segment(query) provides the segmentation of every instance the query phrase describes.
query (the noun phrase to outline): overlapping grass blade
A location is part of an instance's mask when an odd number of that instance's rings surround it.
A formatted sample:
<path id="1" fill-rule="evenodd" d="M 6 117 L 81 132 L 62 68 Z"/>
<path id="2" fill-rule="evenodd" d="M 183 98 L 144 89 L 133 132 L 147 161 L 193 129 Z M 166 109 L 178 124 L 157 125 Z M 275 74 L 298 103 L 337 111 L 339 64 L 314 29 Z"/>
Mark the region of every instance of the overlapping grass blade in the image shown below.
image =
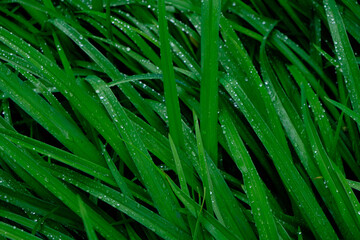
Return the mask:
<path id="1" fill-rule="evenodd" d="M 221 81 L 222 84 L 240 108 L 250 123 L 272 158 L 280 176 L 281 177 L 291 196 L 299 207 L 306 220 L 316 236 L 320 238 L 337 237 L 328 220 L 316 200 L 310 189 L 295 167 L 291 162 L 285 163 L 292 158 L 286 143 L 284 143 L 283 134 L 280 129 L 276 129 L 277 133 L 274 133 L 272 129 L 264 119 L 255 105 L 236 79 L 238 79 L 238 73 L 233 66 L 227 66 L 228 62 L 222 61 L 230 75 L 224 77 Z M 227 34 L 232 44 L 236 43 L 231 30 L 223 34 Z M 234 53 L 237 54 L 241 56 L 241 53 Z M 276 116 L 274 120 L 276 122 Z"/>
<path id="2" fill-rule="evenodd" d="M 194 201 L 194 200 L 187 196 L 187 194 L 177 187 L 175 183 L 174 183 L 169 179 L 168 179 L 172 188 L 174 192 L 177 196 L 182 202 L 189 211 L 194 217 L 200 218 L 200 220 L 199 220 L 210 233 L 217 239 L 241 239 L 240 236 L 235 235 L 233 232 L 231 232 L 210 214 L 202 209 L 202 207 Z M 201 215 L 198 214 L 201 213 Z"/>
<path id="3" fill-rule="evenodd" d="M 66 34 L 85 52 L 96 62 L 98 66 L 102 68 L 105 73 L 107 73 L 112 80 L 115 81 L 122 78 L 125 74 L 120 73 L 116 67 L 97 49 L 81 34 L 74 28 L 61 19 L 56 19 L 52 21 L 54 25 Z M 150 124 L 158 129 L 162 129 L 161 123 L 158 118 L 150 109 L 145 107 L 147 105 L 139 94 L 132 86 L 127 83 L 122 84 L 118 87 L 131 99 L 133 103 L 145 117 L 149 122 Z"/>
<path id="4" fill-rule="evenodd" d="M 90 76 L 86 79 L 94 88 L 114 122 L 126 145 L 139 171 L 140 175 L 154 202 L 160 214 L 167 218 L 167 219 L 185 229 L 185 225 L 182 218 L 178 218 L 178 213 L 174 210 L 178 207 L 167 184 L 158 171 L 156 166 L 153 162 L 144 144 L 139 136 L 136 132 L 132 123 L 128 118 L 125 112 L 113 93 L 107 86 L 105 82 L 99 78 L 94 76 Z M 163 202 L 164 198 L 168 200 L 168 202 Z"/>
<path id="5" fill-rule="evenodd" d="M 246 191 L 258 231 L 259 237 L 261 239 L 275 239 L 278 237 L 278 233 L 273 215 L 266 195 L 265 186 L 258 174 L 256 169 L 247 151 L 243 142 L 239 136 L 236 129 L 235 124 L 232 120 L 227 109 L 222 109 L 223 113 L 221 116 L 220 120 L 222 124 L 222 128 L 234 160 L 237 166 L 243 175 Z"/>
<path id="6" fill-rule="evenodd" d="M 339 228 L 347 228 L 344 237 L 347 238 L 355 238 L 360 235 L 359 228 L 360 230 L 360 221 L 358 201 L 357 200 L 339 169 L 328 156 L 312 121 L 306 105 L 306 95 L 304 89 L 303 98 L 303 113 L 306 130 L 313 149 L 314 157 L 324 180 L 324 184 L 330 191 L 334 199 L 335 203 L 340 211 L 342 219 L 339 224 Z M 345 225 L 343 227 L 341 223 Z"/>
<path id="7" fill-rule="evenodd" d="M 133 200 L 108 187 L 107 186 L 71 171 L 57 166 L 53 166 L 49 169 L 53 175 L 59 178 L 64 178 L 64 180 L 78 187 L 96 197 L 101 199 L 112 206 L 135 220 L 156 233 L 165 239 L 190 239 L 190 236 L 180 228 L 164 218 L 155 213 Z"/>
<path id="8" fill-rule="evenodd" d="M 76 195 L 70 190 L 61 182 L 53 176 L 34 159 L 28 154 L 22 151 L 18 151 L 16 146 L 2 136 L 0 136 L 0 150 L 24 169 L 58 198 L 66 204 L 73 211 L 78 214 L 80 214 L 78 204 L 72 199 L 76 199 Z M 123 235 L 112 227 L 106 220 L 93 209 L 86 205 L 87 210 L 93 224 L 100 233 L 107 239 L 125 239 Z"/>
<path id="9" fill-rule="evenodd" d="M 211 212 L 213 211 L 221 223 L 233 232 L 238 236 L 243 238 L 256 239 L 255 235 L 245 217 L 236 200 L 215 164 L 206 152 L 202 143 L 202 138 L 198 124 L 197 116 L 195 114 L 195 126 L 197 141 L 200 166 L 201 172 L 201 176 L 204 186 L 205 191 L 204 196 L 206 197 L 207 209 Z"/>
<path id="10" fill-rule="evenodd" d="M 61 142 L 72 151 L 82 156 L 86 157 L 99 164 L 103 165 L 103 161 L 95 148 L 76 125 L 71 122 L 57 110 L 53 108 L 38 95 L 27 85 L 21 81 L 18 77 L 2 64 L 0 67 L 0 88 L 11 96 L 12 100 L 18 103 L 22 108 L 42 125 L 46 129 L 51 133 Z M 85 152 L 84 149 L 88 149 Z"/>

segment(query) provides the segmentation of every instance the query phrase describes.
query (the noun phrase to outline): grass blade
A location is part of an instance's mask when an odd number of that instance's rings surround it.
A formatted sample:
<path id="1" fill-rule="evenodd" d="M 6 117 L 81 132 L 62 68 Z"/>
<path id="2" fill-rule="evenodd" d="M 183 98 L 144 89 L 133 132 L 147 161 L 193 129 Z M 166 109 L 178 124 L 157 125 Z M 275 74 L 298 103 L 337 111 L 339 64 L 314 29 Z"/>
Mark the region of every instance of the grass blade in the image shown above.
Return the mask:
<path id="1" fill-rule="evenodd" d="M 39 238 L 33 235 L 15 227 L 10 225 L 3 222 L 0 222 L 0 235 L 1 235 L 7 238 L 17 240 L 27 239 L 32 240 L 39 240 L 42 238 Z"/>
<path id="2" fill-rule="evenodd" d="M 218 147 L 217 134 L 218 112 L 218 59 L 219 37 L 219 23 L 221 7 L 221 0 L 202 0 L 201 37 L 201 87 L 200 96 L 201 112 L 200 116 L 201 122 L 201 132 L 203 136 L 204 146 L 212 159 L 217 164 L 218 155 L 217 151 Z"/>
<path id="3" fill-rule="evenodd" d="M 166 19 L 165 0 L 158 0 L 159 18 L 159 24 L 161 49 L 161 59 L 163 76 L 164 90 L 165 101 L 169 120 L 169 127 L 170 133 L 174 141 L 175 145 L 179 147 L 183 147 L 184 143 L 182 129 L 180 108 L 176 86 L 173 66 L 169 40 L 168 24 Z"/>

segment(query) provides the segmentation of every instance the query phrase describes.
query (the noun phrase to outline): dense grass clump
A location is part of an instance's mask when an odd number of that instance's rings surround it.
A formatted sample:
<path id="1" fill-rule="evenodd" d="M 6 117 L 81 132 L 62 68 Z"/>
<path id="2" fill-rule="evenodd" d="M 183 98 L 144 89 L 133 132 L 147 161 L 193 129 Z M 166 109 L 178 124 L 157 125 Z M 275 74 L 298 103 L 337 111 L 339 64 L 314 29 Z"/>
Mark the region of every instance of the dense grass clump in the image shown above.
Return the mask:
<path id="1" fill-rule="evenodd" d="M 356 239 L 360 239 L 360 207 L 358 191 L 360 187 L 360 76 L 358 52 L 360 40 L 360 5 L 354 0 L 253 0 L 249 1 L 231 0 L 1 0 L 0 5 L 0 218 L 0 239 L 181 239 Z"/>

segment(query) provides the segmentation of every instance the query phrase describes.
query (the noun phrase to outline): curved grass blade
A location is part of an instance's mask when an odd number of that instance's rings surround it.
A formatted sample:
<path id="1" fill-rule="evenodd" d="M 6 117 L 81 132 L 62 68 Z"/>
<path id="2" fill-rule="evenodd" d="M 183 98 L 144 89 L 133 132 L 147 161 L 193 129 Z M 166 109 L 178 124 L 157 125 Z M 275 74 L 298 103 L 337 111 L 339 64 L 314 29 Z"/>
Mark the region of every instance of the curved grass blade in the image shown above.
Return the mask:
<path id="1" fill-rule="evenodd" d="M 55 19 L 51 21 L 54 25 L 62 31 L 70 38 L 87 54 L 94 60 L 113 81 L 124 78 L 124 74 L 120 73 L 118 69 L 96 48 L 75 29 L 64 21 L 60 19 Z M 138 109 L 149 122 L 150 124 L 158 129 L 163 129 L 162 124 L 158 117 L 151 110 L 147 105 L 144 100 L 136 90 L 128 83 L 121 84 L 119 87 L 129 99 L 131 99 L 132 104 Z"/>

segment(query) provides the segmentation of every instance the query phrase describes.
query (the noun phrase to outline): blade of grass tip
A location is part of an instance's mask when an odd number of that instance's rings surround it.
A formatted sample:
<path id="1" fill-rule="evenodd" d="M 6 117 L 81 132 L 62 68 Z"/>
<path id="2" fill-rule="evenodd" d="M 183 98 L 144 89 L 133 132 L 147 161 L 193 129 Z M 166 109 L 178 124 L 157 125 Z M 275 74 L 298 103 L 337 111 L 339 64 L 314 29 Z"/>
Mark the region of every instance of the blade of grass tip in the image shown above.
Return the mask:
<path id="1" fill-rule="evenodd" d="M 174 141 L 175 145 L 179 147 L 183 147 L 184 143 L 183 135 L 179 102 L 176 86 L 174 70 L 169 40 L 170 39 L 166 17 L 165 0 L 159 0 L 158 3 L 159 19 L 160 41 L 161 45 L 160 49 L 161 55 L 161 67 L 163 75 L 164 92 L 169 124 L 170 133 Z"/>
<path id="2" fill-rule="evenodd" d="M 73 78 L 73 72 L 71 68 L 71 66 L 67 58 L 61 43 L 60 42 L 58 35 L 57 36 L 56 32 L 53 32 L 53 35 L 54 43 L 58 52 L 60 59 L 65 71 L 68 75 L 69 77 Z"/>
<path id="3" fill-rule="evenodd" d="M 209 184 L 209 180 L 207 168 L 205 157 L 205 152 L 203 144 L 201 132 L 200 133 L 199 120 L 194 110 L 193 114 L 195 129 L 196 140 L 198 152 L 199 162 L 201 174 L 200 174 L 202 182 L 203 182 L 204 189 L 208 189 L 204 193 L 204 197 L 206 200 L 206 205 L 208 212 L 212 212 L 213 211 L 212 206 L 212 204 L 209 192 L 210 190 Z"/>
<path id="4" fill-rule="evenodd" d="M 303 237 L 300 226 L 298 228 L 298 240 L 303 240 Z"/>
<path id="5" fill-rule="evenodd" d="M 324 0 L 324 6 L 332 38 L 333 38 L 335 50 L 339 64 L 345 79 L 347 89 L 349 93 L 352 106 L 356 113 L 360 114 L 360 87 L 360 71 L 352 48 L 349 40 L 343 20 L 335 0 Z M 358 123 L 358 127 L 360 130 L 360 126 Z"/>
<path id="6" fill-rule="evenodd" d="M 43 3 L 45 7 L 55 12 L 56 10 L 51 0 L 43 0 Z"/>
<path id="7" fill-rule="evenodd" d="M 3 117 L 7 123 L 12 124 L 11 110 L 10 108 L 9 99 L 3 99 L 2 102 L 1 106 L 2 110 Z"/>
<path id="8" fill-rule="evenodd" d="M 194 230 L 193 235 L 193 240 L 197 239 L 199 233 L 199 229 L 202 215 L 202 211 L 204 207 L 205 199 L 206 195 L 204 195 L 203 200 L 202 198 L 200 210 L 197 216 L 197 220 L 196 221 Z M 206 192 L 206 188 L 204 188 L 204 192 Z"/>
<path id="9" fill-rule="evenodd" d="M 232 157 L 240 171 L 242 172 L 247 194 L 258 231 L 260 239 L 278 239 L 278 233 L 274 217 L 266 195 L 266 187 L 262 181 L 243 142 L 238 133 L 234 123 L 226 109 L 225 105 L 221 112 L 220 119 L 224 133 L 232 155 Z"/>
<path id="10" fill-rule="evenodd" d="M 201 21 L 201 79 L 200 100 L 201 112 L 200 116 L 201 124 L 201 131 L 203 138 L 205 148 L 217 166 L 218 152 L 217 127 L 218 119 L 218 60 L 219 38 L 219 26 L 221 7 L 221 0 L 202 0 Z"/>
<path id="11" fill-rule="evenodd" d="M 360 182 L 354 181 L 347 179 L 347 181 L 350 187 L 358 191 L 360 191 Z"/>
<path id="12" fill-rule="evenodd" d="M 179 177 L 179 181 L 180 183 L 181 189 L 185 192 L 190 196 L 189 189 L 188 189 L 185 175 L 183 171 L 182 164 L 177 151 L 176 146 L 170 134 L 169 135 L 169 140 L 171 148 L 175 162 L 177 173 Z"/>
<path id="13" fill-rule="evenodd" d="M 106 150 L 105 146 L 102 145 L 102 152 L 110 170 L 118 186 L 123 194 L 128 197 L 132 199 L 134 199 L 133 196 L 126 183 L 123 176 L 120 173 L 112 159 Z"/>
<path id="14" fill-rule="evenodd" d="M 88 239 L 91 240 L 96 240 L 98 239 L 92 224 L 90 220 L 86 209 L 84 206 L 84 204 L 79 195 L 77 195 L 77 201 L 79 206 L 80 214 L 83 220 L 87 236 Z"/>
<path id="15" fill-rule="evenodd" d="M 360 125 L 360 114 L 342 104 L 328 98 L 324 98 L 328 101 L 335 106 L 341 110 L 349 116 Z"/>

